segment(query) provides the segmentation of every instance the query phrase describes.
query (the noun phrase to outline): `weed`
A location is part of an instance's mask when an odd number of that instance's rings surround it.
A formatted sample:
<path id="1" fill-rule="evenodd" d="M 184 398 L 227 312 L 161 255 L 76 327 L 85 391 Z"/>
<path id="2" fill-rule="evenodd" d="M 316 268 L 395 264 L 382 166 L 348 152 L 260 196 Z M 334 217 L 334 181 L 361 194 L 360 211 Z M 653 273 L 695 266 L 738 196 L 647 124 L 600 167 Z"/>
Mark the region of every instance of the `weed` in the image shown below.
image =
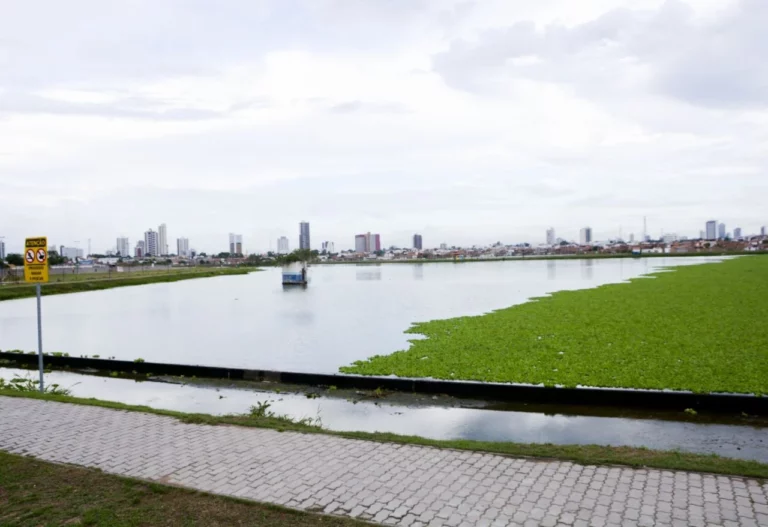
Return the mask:
<path id="1" fill-rule="evenodd" d="M 0 376 L 0 390 L 8 390 L 22 392 L 39 392 L 39 380 L 32 379 L 31 377 L 21 377 L 15 374 L 14 378 L 7 382 Z M 46 384 L 44 391 L 46 394 L 59 395 L 70 395 L 70 390 L 63 388 L 62 389 L 59 384 Z"/>

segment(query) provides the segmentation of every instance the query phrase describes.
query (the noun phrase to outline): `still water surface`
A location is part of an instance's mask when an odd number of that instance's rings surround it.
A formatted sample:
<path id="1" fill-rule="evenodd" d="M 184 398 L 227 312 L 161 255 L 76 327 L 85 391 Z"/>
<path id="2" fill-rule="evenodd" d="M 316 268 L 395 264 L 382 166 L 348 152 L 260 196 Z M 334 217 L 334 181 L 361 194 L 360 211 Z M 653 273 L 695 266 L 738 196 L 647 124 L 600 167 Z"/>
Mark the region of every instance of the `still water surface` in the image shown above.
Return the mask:
<path id="1" fill-rule="evenodd" d="M 394 405 L 385 403 L 360 402 L 355 404 L 343 399 L 324 398 L 309 399 L 303 394 L 281 394 L 240 389 L 203 387 L 96 377 L 56 371 L 46 375 L 46 384 L 56 383 L 71 390 L 74 396 L 96 398 L 177 411 L 219 415 L 248 413 L 249 407 L 268 400 L 271 411 L 298 419 L 307 418 L 318 419 L 323 427 L 330 430 L 347 431 L 386 432 L 437 439 L 465 439 L 508 442 L 628 446 L 709 454 L 768 462 L 768 435 L 765 428 L 749 426 L 696 423 L 610 417 L 595 417 L 451 407 Z M 37 379 L 37 372 L 33 371 L 0 368 L 0 376 L 10 381 L 15 375 Z"/>
<path id="2" fill-rule="evenodd" d="M 412 323 L 460 316 L 479 315 L 557 291 L 589 288 L 631 279 L 665 267 L 708 263 L 721 259 L 700 257 L 547 261 L 503 261 L 495 262 L 312 266 L 309 287 L 282 288 L 279 268 L 247 274 L 44 297 L 43 302 L 44 350 L 131 360 L 140 357 L 147 361 L 329 373 L 358 360 L 407 348 L 409 340 L 419 336 L 403 334 Z M 36 317 L 35 298 L 0 302 L 0 349 L 36 350 Z"/>

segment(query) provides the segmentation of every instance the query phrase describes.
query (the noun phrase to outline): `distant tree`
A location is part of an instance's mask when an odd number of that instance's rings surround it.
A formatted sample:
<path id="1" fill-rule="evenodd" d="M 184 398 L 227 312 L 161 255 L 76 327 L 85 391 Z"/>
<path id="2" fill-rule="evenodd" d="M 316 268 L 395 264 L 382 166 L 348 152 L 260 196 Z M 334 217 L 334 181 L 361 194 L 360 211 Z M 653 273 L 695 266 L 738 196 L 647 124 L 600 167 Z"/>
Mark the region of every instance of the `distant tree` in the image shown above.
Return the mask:
<path id="1" fill-rule="evenodd" d="M 8 267 L 8 266 L 5 262 L 5 261 L 0 259 L 0 269 L 4 269 Z"/>
<path id="2" fill-rule="evenodd" d="M 199 254 L 200 257 L 207 258 L 207 253 L 203 252 Z"/>
<path id="3" fill-rule="evenodd" d="M 18 266 L 24 266 L 24 259 L 22 255 L 17 253 L 11 253 L 6 256 L 6 262 L 11 265 Z"/>
<path id="4" fill-rule="evenodd" d="M 564 240 L 560 242 L 560 246 L 567 246 L 568 244 L 568 242 Z"/>
<path id="5" fill-rule="evenodd" d="M 218 258 L 225 259 L 229 258 L 232 256 L 231 253 L 227 252 L 219 252 L 217 256 Z"/>
<path id="6" fill-rule="evenodd" d="M 49 251 L 48 256 L 48 262 L 49 266 L 61 265 L 66 263 L 66 258 L 59 255 L 57 251 Z"/>
<path id="7" fill-rule="evenodd" d="M 377 257 L 381 257 L 386 253 L 382 250 L 378 250 L 380 251 L 374 251 L 374 253 Z"/>

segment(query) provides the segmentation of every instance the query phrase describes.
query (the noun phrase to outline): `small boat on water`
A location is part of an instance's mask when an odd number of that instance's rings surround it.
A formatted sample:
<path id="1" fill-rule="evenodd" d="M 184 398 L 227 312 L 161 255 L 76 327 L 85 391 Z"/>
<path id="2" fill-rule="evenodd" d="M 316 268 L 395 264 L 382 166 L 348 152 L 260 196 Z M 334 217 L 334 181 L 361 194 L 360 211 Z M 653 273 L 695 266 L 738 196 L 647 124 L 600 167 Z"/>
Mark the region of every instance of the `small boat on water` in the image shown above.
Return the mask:
<path id="1" fill-rule="evenodd" d="M 306 262 L 295 262 L 284 265 L 282 269 L 282 285 L 307 285 L 308 282 L 307 277 L 307 267 Z"/>

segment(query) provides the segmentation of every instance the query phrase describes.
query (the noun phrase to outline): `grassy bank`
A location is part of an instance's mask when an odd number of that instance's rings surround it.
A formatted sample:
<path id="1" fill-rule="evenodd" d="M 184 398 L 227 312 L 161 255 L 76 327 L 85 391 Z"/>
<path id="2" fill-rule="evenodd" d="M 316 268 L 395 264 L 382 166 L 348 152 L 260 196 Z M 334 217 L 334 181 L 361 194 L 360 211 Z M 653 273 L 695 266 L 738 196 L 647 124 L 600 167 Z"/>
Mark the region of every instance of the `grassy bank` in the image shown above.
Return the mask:
<path id="1" fill-rule="evenodd" d="M 118 287 L 141 285 L 220 276 L 248 274 L 256 269 L 250 268 L 206 268 L 193 270 L 187 269 L 158 272 L 127 273 L 123 275 L 113 274 L 111 278 L 106 277 L 95 274 L 89 279 L 81 279 L 43 284 L 42 289 L 42 296 L 108 289 Z M 35 296 L 35 285 L 6 285 L 0 287 L 0 301 L 31 297 Z"/>
<path id="2" fill-rule="evenodd" d="M 0 526 L 89 525 L 115 527 L 126 526 L 171 526 L 194 525 L 211 526 L 256 525 L 265 527 L 314 526 L 319 525 L 339 527 L 364 526 L 364 523 L 346 519 L 299 512 L 269 505 L 265 505 L 110 475 L 90 469 L 44 462 L 33 459 L 0 452 Z"/>
<path id="3" fill-rule="evenodd" d="M 408 332 L 426 335 L 427 339 L 413 341 L 408 350 L 369 359 L 340 369 L 346 373 L 574 386 L 579 385 L 608 387 L 689 390 L 700 392 L 768 393 L 768 332 L 764 329 L 768 315 L 768 257 L 743 257 L 719 263 L 680 267 L 626 283 L 602 286 L 595 289 L 562 292 L 480 316 L 449 319 L 415 324 Z"/>
<path id="4" fill-rule="evenodd" d="M 521 457 L 567 460 L 586 465 L 620 465 L 675 470 L 680 470 L 768 478 L 768 465 L 753 461 L 725 458 L 714 455 L 706 455 L 669 451 L 659 451 L 642 448 L 587 445 L 530 444 L 463 440 L 433 440 L 415 436 L 405 436 L 387 433 L 347 432 L 329 431 L 303 421 L 298 422 L 266 412 L 255 412 L 249 415 L 214 416 L 205 414 L 191 414 L 93 399 L 85 399 L 60 395 L 43 395 L 37 392 L 0 391 L 0 396 L 20 397 L 148 413 L 176 418 L 183 422 L 193 424 L 243 426 L 307 433 L 315 433 L 355 439 L 493 453 Z"/>

